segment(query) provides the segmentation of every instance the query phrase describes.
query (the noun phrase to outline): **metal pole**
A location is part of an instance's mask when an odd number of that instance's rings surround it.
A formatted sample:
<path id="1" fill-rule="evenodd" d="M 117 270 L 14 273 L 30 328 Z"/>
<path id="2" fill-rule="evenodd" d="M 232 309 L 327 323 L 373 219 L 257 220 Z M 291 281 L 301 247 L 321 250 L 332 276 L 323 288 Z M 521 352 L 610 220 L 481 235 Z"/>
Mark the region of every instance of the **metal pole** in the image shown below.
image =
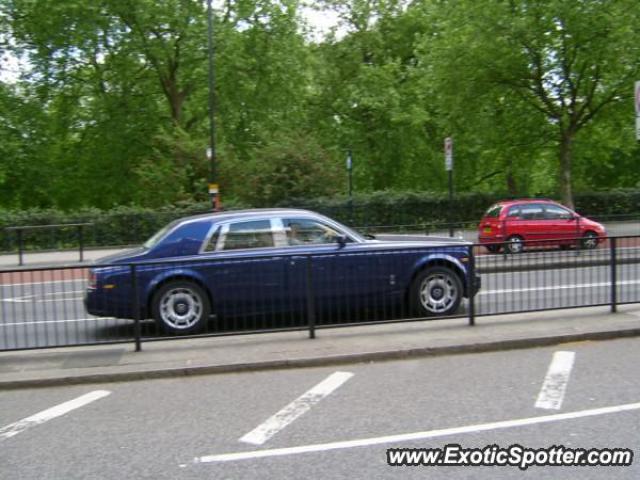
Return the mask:
<path id="1" fill-rule="evenodd" d="M 475 299 L 474 301 L 475 293 L 475 265 L 474 246 L 470 244 L 469 249 L 469 261 L 467 275 L 467 290 L 469 301 L 468 303 L 469 307 L 469 326 L 475 326 Z"/>
<path id="2" fill-rule="evenodd" d="M 315 316 L 315 307 L 313 287 L 312 280 L 312 257 L 307 255 L 306 264 L 306 280 L 307 312 L 307 317 L 309 329 L 309 338 L 314 340 L 315 336 L 315 325 L 316 321 Z"/>
<path id="3" fill-rule="evenodd" d="M 208 30 L 208 56 L 209 78 L 209 122 L 210 124 L 208 157 L 210 161 L 209 186 L 209 193 L 213 210 L 216 211 L 220 210 L 221 205 L 217 181 L 216 148 L 215 143 L 215 121 L 214 117 L 215 109 L 215 71 L 214 64 L 213 17 L 212 0 L 207 0 Z"/>
<path id="4" fill-rule="evenodd" d="M 349 213 L 350 223 L 352 226 L 354 222 L 353 213 L 353 196 L 352 198 L 353 189 L 352 177 L 353 161 L 352 152 L 349 148 L 347 159 L 348 181 L 348 195 Z"/>
<path id="5" fill-rule="evenodd" d="M 79 261 L 83 263 L 83 225 L 78 225 L 78 230 L 79 250 Z"/>
<path id="6" fill-rule="evenodd" d="M 611 312 L 616 314 L 617 310 L 617 239 L 614 237 L 610 239 L 610 250 L 611 272 Z"/>
<path id="7" fill-rule="evenodd" d="M 23 264 L 23 242 L 22 229 L 17 229 L 18 242 L 19 258 L 19 265 L 22 266 Z"/>
<path id="8" fill-rule="evenodd" d="M 453 173 L 452 169 L 448 171 L 449 196 L 449 236 L 452 237 L 454 236 L 453 217 Z"/>
<path id="9" fill-rule="evenodd" d="M 136 265 L 130 265 L 130 271 L 132 287 L 133 296 L 132 301 L 132 307 L 134 310 L 133 314 L 134 320 L 134 331 L 135 351 L 137 352 L 141 351 L 141 329 L 140 308 L 138 292 L 138 284 L 136 270 Z"/>

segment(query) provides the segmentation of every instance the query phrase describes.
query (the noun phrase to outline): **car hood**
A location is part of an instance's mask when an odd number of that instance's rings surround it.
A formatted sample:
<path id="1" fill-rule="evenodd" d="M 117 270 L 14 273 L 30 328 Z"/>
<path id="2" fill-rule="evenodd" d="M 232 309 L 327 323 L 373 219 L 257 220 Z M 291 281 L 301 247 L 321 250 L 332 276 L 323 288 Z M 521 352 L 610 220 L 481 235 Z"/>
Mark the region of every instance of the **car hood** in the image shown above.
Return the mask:
<path id="1" fill-rule="evenodd" d="M 472 243 L 463 239 L 447 237 L 431 237 L 416 235 L 380 235 L 374 240 L 367 240 L 365 244 L 375 245 L 383 248 L 387 247 L 391 248 L 400 246 L 408 248 L 420 248 L 438 246 L 465 246 L 472 245 Z"/>
<path id="2" fill-rule="evenodd" d="M 94 263 L 97 265 L 103 264 L 125 263 L 125 262 L 138 260 L 142 258 L 147 254 L 148 250 L 142 247 L 138 247 L 129 249 L 97 259 Z"/>

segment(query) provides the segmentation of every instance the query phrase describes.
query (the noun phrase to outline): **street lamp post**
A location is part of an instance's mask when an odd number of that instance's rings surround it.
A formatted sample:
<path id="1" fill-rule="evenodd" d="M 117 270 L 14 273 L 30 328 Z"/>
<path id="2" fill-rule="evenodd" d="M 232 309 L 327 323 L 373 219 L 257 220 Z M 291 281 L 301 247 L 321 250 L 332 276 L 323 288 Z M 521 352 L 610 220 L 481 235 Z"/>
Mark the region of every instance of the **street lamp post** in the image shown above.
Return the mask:
<path id="1" fill-rule="evenodd" d="M 349 212 L 350 222 L 353 226 L 353 200 L 352 196 L 353 188 L 352 178 L 353 162 L 352 152 L 349 148 L 346 163 L 348 174 L 348 198 Z"/>
<path id="2" fill-rule="evenodd" d="M 214 58 L 213 25 L 213 19 L 212 0 L 207 0 L 208 30 L 208 50 L 209 84 L 209 120 L 210 126 L 209 137 L 209 147 L 207 150 L 207 156 L 210 163 L 208 190 L 213 210 L 217 211 L 221 209 L 221 205 L 217 179 L 216 151 L 215 144 L 215 121 L 214 117 L 215 107 L 215 81 Z"/>
<path id="3" fill-rule="evenodd" d="M 445 140 L 444 150 L 445 148 L 445 168 L 448 174 L 449 207 L 448 217 L 449 227 L 449 236 L 454 237 L 453 212 L 453 145 L 453 141 L 451 137 L 447 137 Z"/>

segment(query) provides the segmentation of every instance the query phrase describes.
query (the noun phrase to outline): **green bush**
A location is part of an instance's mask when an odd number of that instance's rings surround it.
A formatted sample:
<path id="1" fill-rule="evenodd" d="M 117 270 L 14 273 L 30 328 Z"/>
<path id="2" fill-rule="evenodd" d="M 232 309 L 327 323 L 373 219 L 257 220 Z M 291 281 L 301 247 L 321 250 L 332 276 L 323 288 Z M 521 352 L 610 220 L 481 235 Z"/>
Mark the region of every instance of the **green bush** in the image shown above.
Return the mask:
<path id="1" fill-rule="evenodd" d="M 0 251 L 17 251 L 17 232 L 5 229 L 12 226 L 90 223 L 84 230 L 84 244 L 88 247 L 135 245 L 143 242 L 162 226 L 175 219 L 190 215 L 210 211 L 209 203 L 187 203 L 169 206 L 156 210 L 140 207 L 122 206 L 107 211 L 89 208 L 71 212 L 52 210 L 0 211 Z M 410 229 L 429 231 L 446 228 L 449 221 L 449 202 L 446 194 L 423 192 L 378 192 L 370 194 L 357 194 L 351 204 L 346 197 L 303 199 L 292 199 L 275 206 L 305 208 L 323 213 L 346 224 L 365 229 L 382 230 L 386 227 L 391 227 L 395 230 Z M 579 193 L 575 196 L 576 210 L 590 217 L 602 219 L 614 219 L 640 215 L 640 191 L 621 190 L 609 192 Z M 451 220 L 458 225 L 475 226 L 485 210 L 504 196 L 482 193 L 455 194 Z M 49 250 L 65 248 L 78 248 L 78 235 L 77 228 L 61 228 L 24 231 L 24 247 L 29 250 Z M 224 208 L 231 209 L 250 207 L 227 201 Z"/>

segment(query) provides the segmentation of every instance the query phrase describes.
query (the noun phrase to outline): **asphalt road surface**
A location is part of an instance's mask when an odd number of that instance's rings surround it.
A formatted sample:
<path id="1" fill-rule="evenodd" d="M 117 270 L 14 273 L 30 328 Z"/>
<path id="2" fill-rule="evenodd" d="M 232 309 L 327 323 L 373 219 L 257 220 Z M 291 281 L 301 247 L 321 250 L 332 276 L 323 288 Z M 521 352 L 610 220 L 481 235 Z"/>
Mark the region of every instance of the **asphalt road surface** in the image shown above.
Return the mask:
<path id="1" fill-rule="evenodd" d="M 486 271 L 482 276 L 483 287 L 475 299 L 475 312 L 479 315 L 486 315 L 534 310 L 604 305 L 611 301 L 611 267 L 607 265 L 610 250 L 603 248 L 592 251 L 542 251 L 513 256 L 486 255 L 478 259 L 477 268 Z M 134 333 L 133 322 L 121 319 L 92 317 L 86 313 L 82 301 L 86 285 L 86 269 L 80 268 L 73 270 L 17 274 L 0 282 L 0 350 L 97 343 L 131 339 Z M 623 303 L 640 302 L 640 263 L 624 263 L 619 265 L 616 272 L 617 290 L 617 301 Z M 146 337 L 159 335 L 153 322 L 143 322 L 142 334 Z M 628 260 L 637 255 L 636 249 L 624 249 L 619 252 L 619 259 Z M 558 262 L 579 268 L 550 268 Z M 600 266 L 586 267 L 582 265 L 589 262 L 599 262 Z M 460 313 L 464 315 L 469 306 L 464 302 Z M 269 326 L 269 318 L 262 325 Z"/>
<path id="2" fill-rule="evenodd" d="M 0 478 L 41 479 L 283 479 L 496 479 L 529 478 L 632 479 L 640 478 L 637 426 L 640 419 L 640 385 L 637 381 L 640 352 L 640 338 L 567 344 L 558 347 L 439 357 L 346 366 L 235 374 L 0 392 Z M 515 466 L 388 466 L 388 449 L 441 449 L 454 444 L 464 449 L 507 448 L 517 444 L 524 449 L 557 448 L 582 450 L 618 448 L 633 454 L 631 466 L 529 466 L 526 472 Z"/>

